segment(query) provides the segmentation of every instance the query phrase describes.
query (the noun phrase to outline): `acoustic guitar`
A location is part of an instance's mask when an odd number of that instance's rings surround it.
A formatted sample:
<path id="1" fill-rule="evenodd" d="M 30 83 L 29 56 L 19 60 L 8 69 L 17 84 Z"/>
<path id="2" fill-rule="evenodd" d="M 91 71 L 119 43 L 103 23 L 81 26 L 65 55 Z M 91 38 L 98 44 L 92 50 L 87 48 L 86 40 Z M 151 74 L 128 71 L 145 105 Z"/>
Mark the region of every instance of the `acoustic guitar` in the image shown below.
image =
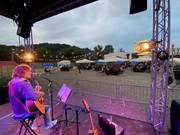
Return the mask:
<path id="1" fill-rule="evenodd" d="M 99 130 L 95 129 L 94 123 L 92 118 L 92 114 L 89 106 L 85 99 L 83 99 L 82 102 L 86 110 L 88 111 L 91 124 L 92 128 L 93 129 L 89 129 L 88 135 L 98 135 L 98 131 Z"/>
<path id="2" fill-rule="evenodd" d="M 26 102 L 26 106 L 31 113 L 39 112 L 40 116 L 41 114 L 45 114 L 45 112 L 44 101 L 42 97 L 39 98 L 34 101 L 30 100 L 27 100 Z M 38 89 L 39 85 L 39 82 L 35 80 L 34 82 L 36 83 L 36 86 L 34 90 L 37 92 L 39 91 L 39 87 Z"/>

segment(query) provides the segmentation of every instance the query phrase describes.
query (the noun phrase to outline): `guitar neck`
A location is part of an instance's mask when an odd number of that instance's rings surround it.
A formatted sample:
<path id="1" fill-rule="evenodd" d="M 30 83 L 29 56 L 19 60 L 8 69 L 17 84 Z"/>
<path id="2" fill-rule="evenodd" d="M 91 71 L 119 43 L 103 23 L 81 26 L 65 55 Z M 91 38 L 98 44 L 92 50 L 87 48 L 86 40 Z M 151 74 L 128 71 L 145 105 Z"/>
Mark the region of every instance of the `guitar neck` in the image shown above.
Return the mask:
<path id="1" fill-rule="evenodd" d="M 95 130 L 95 128 L 92 116 L 91 110 L 85 99 L 82 101 L 84 106 L 89 113 L 89 116 L 92 128 L 93 132 L 91 132 L 89 133 L 92 134 L 93 133 L 93 135 L 98 135 L 98 132 L 96 128 Z"/>
<path id="2" fill-rule="evenodd" d="M 94 132 L 95 128 L 93 120 L 91 111 L 89 111 L 89 116 L 91 123 L 91 125 Z"/>

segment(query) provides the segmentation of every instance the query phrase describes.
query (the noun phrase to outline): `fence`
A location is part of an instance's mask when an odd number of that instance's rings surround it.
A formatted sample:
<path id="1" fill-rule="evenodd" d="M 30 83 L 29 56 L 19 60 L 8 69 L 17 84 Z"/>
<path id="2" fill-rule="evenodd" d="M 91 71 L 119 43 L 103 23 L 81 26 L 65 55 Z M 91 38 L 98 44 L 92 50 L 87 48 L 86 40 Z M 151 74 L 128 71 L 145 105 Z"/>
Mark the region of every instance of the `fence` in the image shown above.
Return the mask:
<path id="1" fill-rule="evenodd" d="M 116 84 L 104 82 L 88 80 L 77 80 L 61 78 L 50 78 L 50 79 L 55 82 L 59 81 L 58 82 L 53 88 L 54 92 L 54 94 L 57 94 L 59 90 L 63 83 L 69 85 L 72 89 L 73 94 L 72 95 L 70 99 L 70 103 L 73 104 L 77 105 L 81 105 L 81 98 L 85 98 L 83 97 L 86 96 L 86 98 L 92 98 L 90 99 L 89 100 L 91 105 L 93 109 L 103 111 L 109 113 L 120 115 L 144 121 L 148 121 L 149 109 L 149 107 L 150 87 L 141 85 L 133 84 Z M 170 89 L 167 93 L 167 104 L 166 123 L 167 127 L 169 127 L 170 119 L 170 109 L 171 101 L 180 97 L 180 90 L 178 89 Z M 45 82 L 43 82 L 41 78 L 39 81 L 45 86 Z M 121 102 L 125 106 L 127 107 L 123 108 Z M 107 102 L 107 101 L 111 101 L 112 102 Z"/>

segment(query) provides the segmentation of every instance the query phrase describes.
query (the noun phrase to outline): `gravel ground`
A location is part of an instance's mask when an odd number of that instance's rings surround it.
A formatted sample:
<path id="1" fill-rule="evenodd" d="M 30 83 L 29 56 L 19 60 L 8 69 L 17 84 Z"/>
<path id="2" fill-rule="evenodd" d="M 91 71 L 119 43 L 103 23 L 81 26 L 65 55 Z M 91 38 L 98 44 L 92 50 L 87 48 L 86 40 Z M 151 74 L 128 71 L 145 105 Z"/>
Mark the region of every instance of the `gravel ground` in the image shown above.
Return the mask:
<path id="1" fill-rule="evenodd" d="M 88 102 L 91 108 L 98 111 L 104 112 L 121 116 L 138 120 L 144 121 L 148 121 L 149 111 L 149 106 L 145 104 L 141 104 L 129 102 L 113 100 L 107 99 L 109 98 L 104 98 L 92 95 L 79 95 L 75 93 L 73 93 L 68 100 L 68 103 L 73 105 L 82 106 L 82 99 L 85 98 Z M 150 73 L 141 73 L 133 72 L 129 69 L 126 69 L 123 74 L 117 75 L 108 75 L 108 76 L 103 73 L 98 72 L 93 70 L 81 70 L 80 74 L 78 70 L 75 66 L 72 70 L 68 71 L 61 71 L 55 67 L 51 74 L 44 75 L 48 78 L 60 78 L 64 79 L 81 80 L 91 80 L 105 82 L 117 84 L 135 84 L 147 86 L 149 87 L 150 85 Z M 45 74 L 43 68 L 37 68 L 39 69 L 35 69 L 35 72 Z M 169 118 L 166 122 L 168 127 L 169 125 Z M 44 84 L 46 87 L 48 83 L 47 81 Z M 58 83 L 58 79 L 54 81 Z M 169 109 L 167 112 L 168 116 L 169 114 Z M 171 84 L 172 87 L 175 84 Z"/>

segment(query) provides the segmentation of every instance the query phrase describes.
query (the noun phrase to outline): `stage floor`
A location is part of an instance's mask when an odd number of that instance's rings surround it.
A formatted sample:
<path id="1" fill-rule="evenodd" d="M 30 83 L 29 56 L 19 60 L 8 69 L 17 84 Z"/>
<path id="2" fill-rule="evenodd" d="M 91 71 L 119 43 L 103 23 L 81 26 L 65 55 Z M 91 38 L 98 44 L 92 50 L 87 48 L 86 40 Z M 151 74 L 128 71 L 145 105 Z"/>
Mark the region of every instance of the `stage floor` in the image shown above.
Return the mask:
<path id="1" fill-rule="evenodd" d="M 88 134 L 88 130 L 93 128 L 92 127 L 91 122 L 89 117 L 89 113 L 85 112 L 84 113 L 84 108 L 70 105 L 67 105 L 67 107 L 70 108 L 67 112 L 67 116 L 68 122 L 66 127 L 65 118 L 65 111 L 63 108 L 64 105 L 61 103 L 59 103 L 54 106 L 53 112 L 54 110 L 53 117 L 54 119 L 58 119 L 58 122 L 54 129 L 45 130 L 43 127 L 43 120 L 42 116 L 39 116 L 37 124 L 38 124 L 38 128 L 34 131 L 38 134 L 41 135 L 77 135 L 79 132 L 79 135 L 86 135 Z M 124 131 L 123 135 L 154 135 L 156 134 L 152 124 L 145 122 L 131 119 L 119 116 L 109 114 L 92 110 L 91 113 L 92 113 L 92 117 L 95 128 L 97 128 L 99 133 L 99 135 L 108 135 L 99 127 L 98 120 L 98 114 L 101 114 L 103 117 L 108 118 L 112 118 L 113 122 L 114 122 L 124 129 Z M 10 117 L 12 116 L 11 111 L 10 103 L 6 103 L 6 104 L 0 106 L 0 135 L 17 135 L 20 127 L 20 122 L 14 120 Z M 78 127 L 77 125 L 77 121 L 76 123 L 77 117 L 75 116 L 78 116 Z"/>

